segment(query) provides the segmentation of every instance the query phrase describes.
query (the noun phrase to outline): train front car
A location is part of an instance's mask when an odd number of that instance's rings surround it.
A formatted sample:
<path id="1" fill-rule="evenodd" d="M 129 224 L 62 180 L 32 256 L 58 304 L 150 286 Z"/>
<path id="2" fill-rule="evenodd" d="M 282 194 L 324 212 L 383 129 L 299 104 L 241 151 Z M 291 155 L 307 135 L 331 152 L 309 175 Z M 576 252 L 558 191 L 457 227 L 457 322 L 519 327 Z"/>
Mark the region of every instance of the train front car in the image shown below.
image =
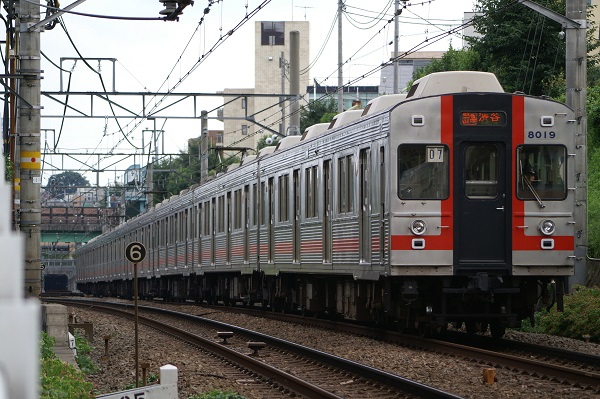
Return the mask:
<path id="1" fill-rule="evenodd" d="M 563 104 L 545 99 L 503 92 L 495 77 L 488 73 L 454 72 L 430 75 L 416 82 L 407 100 L 391 111 L 390 152 L 395 155 L 396 165 L 391 165 L 391 200 L 390 275 L 395 276 L 392 302 L 403 305 L 394 307 L 397 318 L 404 327 L 423 326 L 444 329 L 448 322 L 465 325 L 468 332 L 485 331 L 489 324 L 492 335 L 502 337 L 506 328 L 519 326 L 523 318 L 532 317 L 535 305 L 545 303 L 553 286 L 561 294 L 567 278 L 574 273 L 574 233 L 576 132 L 573 111 Z"/>

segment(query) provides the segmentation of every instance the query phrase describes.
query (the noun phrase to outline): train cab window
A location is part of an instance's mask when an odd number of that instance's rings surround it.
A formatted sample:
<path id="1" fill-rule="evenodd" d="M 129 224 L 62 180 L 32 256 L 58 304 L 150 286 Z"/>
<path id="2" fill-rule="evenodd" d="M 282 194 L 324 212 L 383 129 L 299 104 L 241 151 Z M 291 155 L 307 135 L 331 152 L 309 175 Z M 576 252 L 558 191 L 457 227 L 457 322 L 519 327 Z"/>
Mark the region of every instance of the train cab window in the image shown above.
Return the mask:
<path id="1" fill-rule="evenodd" d="M 423 144 L 405 144 L 398 147 L 398 196 L 402 199 L 446 199 L 449 195 L 449 154 L 448 149 L 445 145 Z"/>
<path id="2" fill-rule="evenodd" d="M 517 163 L 516 168 L 517 180 L 517 196 L 519 199 L 536 201 L 545 200 L 563 200 L 567 197 L 566 176 L 566 148 L 561 145 L 522 145 L 517 148 Z"/>
<path id="3" fill-rule="evenodd" d="M 498 187 L 498 176 L 499 170 L 498 161 L 498 149 L 495 145 L 487 144 L 472 144 L 466 147 L 464 156 L 465 158 L 465 194 L 467 198 L 474 199 L 496 198 L 499 192 Z"/>

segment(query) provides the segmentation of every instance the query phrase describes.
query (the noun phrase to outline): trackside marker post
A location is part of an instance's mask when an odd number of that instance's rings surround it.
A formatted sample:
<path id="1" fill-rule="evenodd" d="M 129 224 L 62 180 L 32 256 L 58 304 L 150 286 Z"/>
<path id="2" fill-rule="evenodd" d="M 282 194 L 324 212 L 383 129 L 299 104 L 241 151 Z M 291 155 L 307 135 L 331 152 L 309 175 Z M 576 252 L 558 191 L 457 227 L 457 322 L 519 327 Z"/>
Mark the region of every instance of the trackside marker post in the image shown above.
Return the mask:
<path id="1" fill-rule="evenodd" d="M 135 336 L 135 366 L 136 384 L 136 388 L 139 387 L 139 369 L 138 365 L 139 361 L 138 346 L 138 292 L 137 269 L 137 264 L 142 261 L 143 261 L 146 255 L 146 249 L 144 245 L 138 242 L 131 242 L 126 248 L 125 252 L 127 260 L 133 263 L 134 277 L 133 287 L 134 289 L 134 314 Z"/>

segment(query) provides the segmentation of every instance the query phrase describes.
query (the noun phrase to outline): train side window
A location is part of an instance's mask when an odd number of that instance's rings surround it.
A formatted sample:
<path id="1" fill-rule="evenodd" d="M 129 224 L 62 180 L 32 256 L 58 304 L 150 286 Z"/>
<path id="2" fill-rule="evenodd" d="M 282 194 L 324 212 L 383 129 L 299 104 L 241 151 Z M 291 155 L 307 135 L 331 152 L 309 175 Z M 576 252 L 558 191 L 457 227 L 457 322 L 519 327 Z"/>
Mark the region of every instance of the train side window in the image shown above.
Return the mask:
<path id="1" fill-rule="evenodd" d="M 241 229 L 242 225 L 242 191 L 243 190 L 239 189 L 234 192 L 234 207 L 233 228 L 236 230 Z"/>
<path id="2" fill-rule="evenodd" d="M 223 195 L 218 197 L 218 202 L 217 206 L 218 210 L 217 209 L 218 214 L 217 225 L 217 232 L 220 233 L 224 232 L 225 228 L 225 195 L 224 197 Z"/>
<path id="3" fill-rule="evenodd" d="M 289 176 L 290 175 L 287 174 L 279 176 L 279 193 L 279 222 L 284 222 L 289 221 L 289 212 L 288 208 L 289 200 Z"/>
<path id="4" fill-rule="evenodd" d="M 440 144 L 403 144 L 398 147 L 398 196 L 402 199 L 447 199 L 449 195 L 449 152 L 447 146 Z"/>
<path id="5" fill-rule="evenodd" d="M 306 218 L 311 218 L 317 216 L 317 193 L 318 189 L 317 170 L 317 165 L 311 166 L 305 169 L 305 180 L 306 188 L 305 201 L 306 199 L 305 214 Z"/>
<path id="6" fill-rule="evenodd" d="M 251 221 L 252 225 L 253 226 L 257 225 L 258 219 L 258 187 L 256 182 L 252 186 L 252 217 Z"/>
<path id="7" fill-rule="evenodd" d="M 567 198 L 566 175 L 566 148 L 561 145 L 522 145 L 517 148 L 516 183 L 517 181 L 517 198 L 524 200 L 537 200 L 537 198 L 544 200 L 563 200 Z"/>
<path id="8" fill-rule="evenodd" d="M 338 205 L 339 213 L 351 213 L 354 209 L 354 162 L 352 154 L 338 158 L 338 182 L 337 186 L 338 192 Z"/>

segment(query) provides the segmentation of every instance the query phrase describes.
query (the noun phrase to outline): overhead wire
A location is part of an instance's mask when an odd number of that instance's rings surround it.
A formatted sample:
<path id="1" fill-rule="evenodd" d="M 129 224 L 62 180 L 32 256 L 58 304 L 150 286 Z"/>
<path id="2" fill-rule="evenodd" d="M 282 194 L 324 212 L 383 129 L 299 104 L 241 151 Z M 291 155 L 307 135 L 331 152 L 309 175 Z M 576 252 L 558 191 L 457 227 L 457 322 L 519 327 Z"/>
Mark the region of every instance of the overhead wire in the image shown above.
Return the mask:
<path id="1" fill-rule="evenodd" d="M 441 40 L 446 37 L 454 35 L 463 29 L 474 24 L 474 20 L 472 19 L 441 33 L 425 39 L 410 49 L 401 53 L 397 57 L 382 63 L 378 66 L 356 78 L 350 80 L 345 84 L 335 90 L 331 93 L 326 93 L 315 101 L 322 101 L 334 97 L 339 89 L 343 89 L 379 71 L 387 66 L 393 65 L 394 62 Z M 481 15 L 475 18 L 483 18 L 491 14 L 503 11 L 518 4 L 518 0 L 515 0 L 509 4 Z M 261 130 L 257 130 L 250 135 L 233 143 L 234 145 L 261 132 Z M 266 120 L 271 117 L 281 113 L 279 110 L 262 119 L 261 122 Z M 271 123 L 268 127 L 273 126 L 283 121 L 284 117 Z M 326 79 L 332 76 L 337 72 L 336 68 Z M 291 118 L 291 115 L 286 115 L 285 119 Z M 284 107 L 289 108 L 289 104 Z M 387 24 L 391 23 L 388 20 Z M 343 63 L 348 62 L 348 60 Z"/>
<path id="2" fill-rule="evenodd" d="M 178 87 L 195 69 L 189 71 L 184 77 L 180 78 L 178 84 L 171 88 L 169 88 L 167 95 L 164 95 L 162 99 L 156 103 L 149 113 L 145 113 L 145 117 L 140 116 L 141 120 L 131 128 L 129 132 L 126 135 L 117 120 L 117 124 L 123 137 L 115 144 L 113 144 L 112 149 L 108 151 L 111 153 L 119 145 L 126 140 L 135 150 L 140 148 L 132 144 L 128 137 L 142 122 L 148 118 L 148 115 L 155 111 L 159 105 L 166 98 L 168 94 L 172 93 L 176 87 Z M 229 31 L 227 36 L 224 39 L 222 36 L 214 47 L 207 54 L 203 55 L 195 65 L 196 68 L 207 56 L 223 42 L 240 27 L 246 22 L 242 20 L 237 27 Z M 181 55 L 180 57 L 161 85 L 161 89 L 168 80 L 172 73 L 175 69 L 181 58 Z M 253 14 L 257 12 L 272 0 L 266 0 L 260 5 L 256 9 Z M 207 7 L 198 25 L 199 27 L 204 19 L 204 15 L 208 14 L 208 7 Z M 223 0 L 209 0 L 209 6 L 220 1 Z M 189 40 L 184 49 L 184 53 L 187 50 L 192 39 Z M 136 120 L 135 119 L 124 126 L 127 127 Z M 86 63 L 90 69 L 94 69 Z M 244 19 L 248 21 L 248 16 Z M 92 166 L 96 166 L 99 164 L 97 163 Z M 95 147 L 98 148 L 100 143 Z M 110 104 L 111 108 L 112 111 L 112 104 Z M 103 157 L 102 160 L 106 158 L 107 157 Z M 198 28 L 196 28 L 195 34 Z M 103 86 L 104 88 L 104 84 L 102 80 Z M 114 109 L 113 111 L 113 117 L 114 115 Z"/>
<path id="3" fill-rule="evenodd" d="M 171 92 L 185 80 L 190 74 L 194 72 L 201 62 L 206 57 L 212 53 L 222 42 L 220 38 L 219 40 L 207 53 L 203 54 L 201 58 L 198 61 L 185 75 L 181 77 L 178 83 L 172 88 L 168 91 Z M 347 86 L 365 77 L 370 75 L 386 66 L 390 64 L 390 62 L 384 63 L 375 69 L 366 73 L 355 79 L 349 82 L 343 86 Z M 464 24 L 452 29 L 442 36 L 455 34 L 459 31 L 456 29 L 463 27 Z M 430 39 L 426 39 L 423 43 L 429 44 L 434 43 L 442 38 L 442 37 L 436 39 L 434 35 L 434 37 Z M 403 56 L 405 56 L 415 51 L 420 48 L 418 44 L 410 50 L 404 53 Z M 232 34 L 234 30 L 231 30 L 226 38 Z M 397 57 L 402 59 L 402 56 Z M 261 8 L 260 5 L 257 10 Z M 161 101 L 166 97 L 165 95 Z M 128 135 L 132 133 L 133 132 L 129 132 Z M 268 1 L 264 3 L 265 5 Z M 156 104 L 154 108 L 156 108 Z"/>
<path id="4" fill-rule="evenodd" d="M 306 67 L 300 70 L 300 75 L 302 75 L 310 71 L 312 68 L 320 58 L 324 51 L 331 37 L 331 35 L 336 25 L 336 24 L 338 17 L 338 13 L 335 13 L 335 15 L 329 30 L 326 36 L 320 49 L 315 57 L 311 63 Z"/>
<path id="5" fill-rule="evenodd" d="M 185 81 L 209 56 L 240 28 L 269 3 L 273 0 L 263 0 L 263 2 L 238 22 L 236 26 L 228 31 L 225 36 L 220 37 L 212 47 L 196 61 L 192 67 L 185 73 L 173 87 L 169 88 L 168 92 L 162 96 L 162 98 L 157 102 L 154 105 L 150 110 L 144 113 L 144 116 L 141 116 L 139 122 L 138 120 L 127 135 L 132 134 L 134 130 L 141 125 L 141 123 L 149 117 L 168 96 L 171 93 Z M 119 145 L 122 141 L 121 139 L 115 147 Z M 185 48 L 188 49 L 189 41 Z"/>
<path id="6" fill-rule="evenodd" d="M 59 12 L 63 13 L 76 15 L 86 17 L 96 18 L 103 19 L 120 20 L 131 21 L 167 21 L 167 16 L 161 17 L 130 17 L 116 16 L 96 14 L 85 13 L 62 9 L 58 7 L 48 5 L 44 5 L 34 1 L 30 0 L 20 0 L 25 2 L 46 8 L 55 12 Z"/>
<path id="7" fill-rule="evenodd" d="M 387 10 L 391 7 L 393 0 L 389 0 L 387 4 L 384 6 L 382 11 L 378 12 L 376 16 L 372 17 L 365 16 L 365 15 L 350 13 L 347 9 L 353 7 L 346 5 L 346 9 L 343 13 L 346 18 L 352 25 L 358 29 L 365 30 L 370 29 L 374 27 L 385 18 Z M 364 21 L 366 22 L 358 21 L 350 16 L 355 15 L 367 18 L 371 18 L 371 21 Z M 356 25 L 370 25 L 367 27 L 360 27 Z M 360 9 L 362 11 L 366 11 L 368 10 Z"/>
<path id="8" fill-rule="evenodd" d="M 533 85 L 535 73 L 537 68 L 537 65 L 539 57 L 539 53 L 541 46 L 541 37 L 542 39 L 545 23 L 545 19 L 541 14 L 538 18 L 542 18 L 542 22 L 540 30 L 540 34 L 539 36 L 540 40 L 537 40 L 538 45 L 537 46 L 537 50 L 534 58 L 532 70 L 531 75 L 529 92 L 531 93 Z M 539 24 L 539 19 L 538 20 L 538 26 Z M 533 50 L 533 45 L 532 48 Z"/>

